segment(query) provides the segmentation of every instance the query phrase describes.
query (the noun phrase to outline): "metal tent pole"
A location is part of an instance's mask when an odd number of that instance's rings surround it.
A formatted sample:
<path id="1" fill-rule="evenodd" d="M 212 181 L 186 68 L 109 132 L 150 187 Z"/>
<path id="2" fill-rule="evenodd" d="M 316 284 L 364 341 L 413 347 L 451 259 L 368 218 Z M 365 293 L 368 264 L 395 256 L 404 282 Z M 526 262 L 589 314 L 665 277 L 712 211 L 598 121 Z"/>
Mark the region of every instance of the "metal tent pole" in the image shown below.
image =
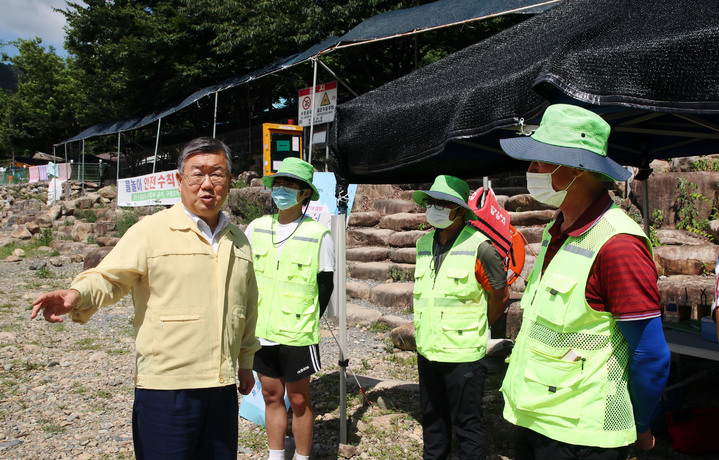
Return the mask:
<path id="1" fill-rule="evenodd" d="M 339 318 L 339 343 L 340 381 L 339 397 L 340 443 L 347 444 L 347 404 L 346 365 L 343 365 L 346 359 L 347 340 L 346 299 L 346 264 L 345 260 L 346 238 L 346 222 L 344 214 L 332 216 L 331 226 L 335 244 L 336 265 L 335 276 L 335 288 L 333 294 L 333 302 L 336 307 Z"/>
<path id="2" fill-rule="evenodd" d="M 66 192 L 65 199 L 69 201 L 70 199 L 70 182 L 72 171 L 70 166 L 70 172 L 68 175 L 68 168 L 67 147 L 67 143 L 65 143 L 64 146 L 64 152 L 65 164 L 64 164 L 66 179 L 65 184 L 65 188 Z"/>
<path id="3" fill-rule="evenodd" d="M 118 158 L 117 156 L 116 173 L 116 181 L 119 186 L 119 179 L 120 163 L 120 159 L 121 139 L 121 132 L 118 132 L 117 148 L 117 152 Z"/>
<path id="4" fill-rule="evenodd" d="M 85 193 L 85 183 L 84 179 L 85 179 L 84 175 L 85 171 L 85 161 L 84 163 L 85 155 L 85 141 L 83 138 L 82 142 L 81 153 L 81 194 L 83 197 Z"/>
<path id="5" fill-rule="evenodd" d="M 117 148 L 116 174 L 116 189 L 119 190 L 120 186 L 119 182 L 120 168 L 121 141 L 121 131 L 118 131 Z M 117 209 L 118 205 L 118 201 L 116 198 L 115 202 L 115 206 Z"/>
<path id="6" fill-rule="evenodd" d="M 213 122 L 213 127 L 212 138 L 216 138 L 217 115 L 218 103 L 218 96 L 219 92 L 217 91 L 216 90 L 215 95 L 214 113 Z"/>
<path id="7" fill-rule="evenodd" d="M 152 172 L 155 173 L 156 164 L 158 151 L 159 147 L 159 141 L 161 126 L 161 118 L 159 118 L 158 121 L 158 125 L 156 138 L 156 142 L 154 155 L 153 164 L 153 168 Z"/>
<path id="8" fill-rule="evenodd" d="M 313 81 L 311 93 L 311 110 L 310 131 L 310 135 L 308 153 L 308 162 L 311 163 L 312 157 L 313 144 L 314 126 L 315 112 L 316 106 L 315 99 L 317 80 L 317 74 L 318 70 L 317 57 L 312 58 L 313 64 Z"/>
<path id="9" fill-rule="evenodd" d="M 649 211 L 649 192 L 648 177 L 642 182 L 642 188 L 643 196 L 642 211 L 644 219 L 644 231 L 648 238 L 650 234 Z"/>

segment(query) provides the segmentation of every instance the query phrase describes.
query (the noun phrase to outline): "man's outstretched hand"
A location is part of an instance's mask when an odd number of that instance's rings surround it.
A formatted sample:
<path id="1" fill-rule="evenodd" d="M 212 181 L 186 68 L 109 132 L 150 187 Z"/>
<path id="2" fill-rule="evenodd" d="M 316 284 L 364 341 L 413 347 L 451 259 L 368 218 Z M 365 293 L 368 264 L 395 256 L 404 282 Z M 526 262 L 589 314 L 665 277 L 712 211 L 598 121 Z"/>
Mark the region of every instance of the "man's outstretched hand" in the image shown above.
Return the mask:
<path id="1" fill-rule="evenodd" d="M 42 294 L 35 299 L 32 304 L 33 308 L 31 314 L 31 319 L 36 318 L 41 309 L 45 320 L 52 323 L 63 322 L 63 316 L 73 310 L 78 304 L 80 300 L 80 293 L 76 290 L 71 289 L 67 290 L 58 290 Z"/>

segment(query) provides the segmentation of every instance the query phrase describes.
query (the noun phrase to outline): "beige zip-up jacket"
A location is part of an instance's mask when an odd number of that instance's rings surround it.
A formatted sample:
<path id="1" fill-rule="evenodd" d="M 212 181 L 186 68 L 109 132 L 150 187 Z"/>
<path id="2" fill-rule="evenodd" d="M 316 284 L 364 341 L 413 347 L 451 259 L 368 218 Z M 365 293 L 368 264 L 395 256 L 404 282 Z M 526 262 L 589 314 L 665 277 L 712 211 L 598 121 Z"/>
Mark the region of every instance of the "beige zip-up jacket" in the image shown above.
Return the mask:
<path id="1" fill-rule="evenodd" d="M 231 224 L 222 230 L 217 253 L 201 235 L 196 225 L 187 214 L 181 202 L 169 209 L 147 217 L 129 229 L 116 246 L 97 267 L 86 271 L 77 276 L 70 287 L 81 293 L 80 304 L 69 314 L 73 321 L 84 323 L 101 307 L 115 303 L 131 290 L 135 308 L 134 326 L 136 337 L 136 387 L 149 389 L 183 389 L 216 387 L 236 383 L 237 367 L 251 369 L 255 352 L 261 347 L 254 334 L 257 315 L 257 289 L 249 243 L 241 230 Z"/>

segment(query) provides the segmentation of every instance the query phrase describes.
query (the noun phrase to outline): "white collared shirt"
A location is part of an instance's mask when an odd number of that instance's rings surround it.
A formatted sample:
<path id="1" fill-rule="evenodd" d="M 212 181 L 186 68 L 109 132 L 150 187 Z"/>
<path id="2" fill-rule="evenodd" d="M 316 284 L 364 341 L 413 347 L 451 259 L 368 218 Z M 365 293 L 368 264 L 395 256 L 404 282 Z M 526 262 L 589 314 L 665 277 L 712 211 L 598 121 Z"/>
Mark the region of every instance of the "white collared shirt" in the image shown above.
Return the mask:
<path id="1" fill-rule="evenodd" d="M 195 222 L 201 234 L 206 241 L 210 243 L 215 253 L 217 253 L 219 242 L 219 234 L 229 223 L 229 222 L 224 213 L 220 210 L 219 216 L 219 220 L 214 232 L 212 232 L 208 224 L 201 218 L 192 213 L 185 207 L 185 211 L 190 218 Z"/>

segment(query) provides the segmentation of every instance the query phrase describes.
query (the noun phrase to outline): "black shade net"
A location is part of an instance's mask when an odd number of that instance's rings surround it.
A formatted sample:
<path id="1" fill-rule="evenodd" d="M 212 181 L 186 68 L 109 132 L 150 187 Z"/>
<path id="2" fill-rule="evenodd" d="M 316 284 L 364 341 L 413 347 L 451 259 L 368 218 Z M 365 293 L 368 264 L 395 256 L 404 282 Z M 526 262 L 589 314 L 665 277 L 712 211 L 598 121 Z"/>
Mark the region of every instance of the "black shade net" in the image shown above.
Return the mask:
<path id="1" fill-rule="evenodd" d="M 546 106 L 554 102 L 574 103 L 595 110 L 613 125 L 609 155 L 624 165 L 645 166 L 651 159 L 719 152 L 719 73 L 719 3 L 715 0 L 567 0 L 560 5 L 467 48 L 339 106 L 330 139 L 336 174 L 353 183 L 407 183 L 430 182 L 438 173 L 470 178 L 527 167 L 502 154 L 498 139 L 517 135 L 520 124 L 537 124 Z"/>

